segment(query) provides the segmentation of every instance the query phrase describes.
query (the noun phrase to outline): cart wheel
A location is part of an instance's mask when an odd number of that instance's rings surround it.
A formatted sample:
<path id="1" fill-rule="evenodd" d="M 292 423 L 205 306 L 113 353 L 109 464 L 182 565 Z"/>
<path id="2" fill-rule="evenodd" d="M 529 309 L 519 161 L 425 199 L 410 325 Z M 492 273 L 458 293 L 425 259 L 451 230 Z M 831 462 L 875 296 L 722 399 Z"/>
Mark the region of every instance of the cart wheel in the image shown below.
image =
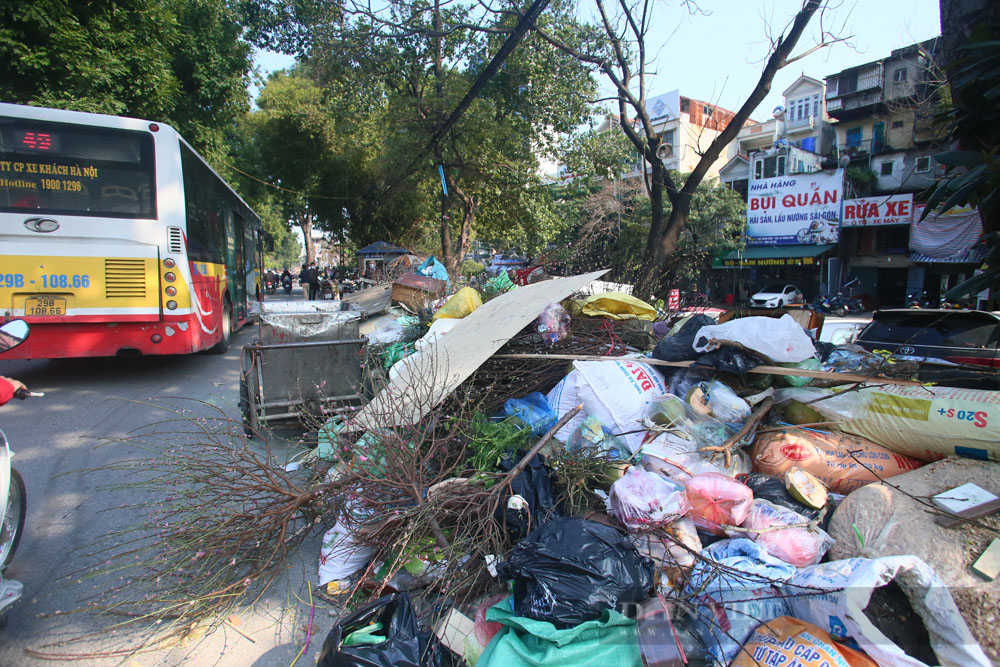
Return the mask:
<path id="1" fill-rule="evenodd" d="M 253 427 L 252 420 L 249 386 L 246 376 L 241 374 L 239 390 L 239 406 L 242 417 L 243 428 L 244 432 L 247 436 L 254 436 L 255 434 Z"/>

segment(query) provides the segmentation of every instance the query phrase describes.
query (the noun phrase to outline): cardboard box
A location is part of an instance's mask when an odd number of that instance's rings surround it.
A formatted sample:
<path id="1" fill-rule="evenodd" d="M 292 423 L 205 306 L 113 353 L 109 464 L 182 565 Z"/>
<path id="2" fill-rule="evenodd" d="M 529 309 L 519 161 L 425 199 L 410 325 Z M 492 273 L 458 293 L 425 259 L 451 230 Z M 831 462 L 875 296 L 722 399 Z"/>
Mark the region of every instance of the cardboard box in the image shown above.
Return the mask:
<path id="1" fill-rule="evenodd" d="M 444 281 L 414 273 L 406 273 L 393 282 L 391 296 L 392 301 L 406 306 L 415 312 L 419 312 L 431 302 L 444 296 L 448 284 Z"/>

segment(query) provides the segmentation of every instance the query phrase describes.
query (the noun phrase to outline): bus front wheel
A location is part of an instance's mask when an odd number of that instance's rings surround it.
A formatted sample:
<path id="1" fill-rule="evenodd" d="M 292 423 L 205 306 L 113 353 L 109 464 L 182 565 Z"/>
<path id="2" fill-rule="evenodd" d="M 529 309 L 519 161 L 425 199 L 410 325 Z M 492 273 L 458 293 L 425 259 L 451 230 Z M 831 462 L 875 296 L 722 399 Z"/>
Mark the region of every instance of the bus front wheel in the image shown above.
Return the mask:
<path id="1" fill-rule="evenodd" d="M 222 354 L 228 351 L 233 329 L 233 310 L 228 300 L 225 304 L 222 320 L 220 324 L 222 331 L 222 338 L 209 351 L 215 354 Z"/>

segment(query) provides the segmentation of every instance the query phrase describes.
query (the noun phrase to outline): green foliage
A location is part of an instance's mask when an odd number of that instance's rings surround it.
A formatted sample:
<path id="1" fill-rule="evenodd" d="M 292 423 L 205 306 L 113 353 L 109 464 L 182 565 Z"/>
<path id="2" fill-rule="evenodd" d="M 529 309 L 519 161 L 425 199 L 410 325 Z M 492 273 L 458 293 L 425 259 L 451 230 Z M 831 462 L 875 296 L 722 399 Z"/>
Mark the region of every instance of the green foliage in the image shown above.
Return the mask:
<path id="1" fill-rule="evenodd" d="M 299 265 L 302 254 L 302 249 L 294 233 L 286 232 L 275 246 L 274 250 L 267 253 L 268 264 L 282 268 L 288 268 L 290 269 Z"/>
<path id="2" fill-rule="evenodd" d="M 485 266 L 481 263 L 473 260 L 465 260 L 461 266 L 461 275 L 469 277 L 475 276 L 481 273 L 485 270 Z"/>
<path id="3" fill-rule="evenodd" d="M 593 129 L 573 135 L 566 141 L 561 157 L 569 175 L 575 178 L 598 179 L 606 179 L 619 178 L 630 171 L 636 159 L 636 152 L 634 147 L 625 135 L 619 129 L 615 120 L 611 117 L 607 122 L 611 125 L 607 130 Z"/>
<path id="4" fill-rule="evenodd" d="M 468 462 L 472 470 L 488 471 L 497 470 L 504 456 L 509 455 L 526 446 L 531 435 L 531 429 L 526 428 L 513 418 L 508 418 L 502 421 L 495 421 L 476 411 L 466 426 L 465 438 L 467 438 L 469 453 Z"/>
<path id="5" fill-rule="evenodd" d="M 845 177 L 847 181 L 854 189 L 854 196 L 866 196 L 870 194 L 872 186 L 877 182 L 877 175 L 874 171 L 867 167 L 848 167 L 845 172 Z"/>
<path id="6" fill-rule="evenodd" d="M 125 3 L 105 2 L 72 3 L 60 0 L 0 3 L 0 99 L 9 102 L 146 118 L 172 124 L 200 151 L 215 159 L 225 152 L 225 135 L 248 104 L 245 82 L 251 66 L 249 45 L 241 39 L 240 21 L 223 0 L 135 0 Z"/>

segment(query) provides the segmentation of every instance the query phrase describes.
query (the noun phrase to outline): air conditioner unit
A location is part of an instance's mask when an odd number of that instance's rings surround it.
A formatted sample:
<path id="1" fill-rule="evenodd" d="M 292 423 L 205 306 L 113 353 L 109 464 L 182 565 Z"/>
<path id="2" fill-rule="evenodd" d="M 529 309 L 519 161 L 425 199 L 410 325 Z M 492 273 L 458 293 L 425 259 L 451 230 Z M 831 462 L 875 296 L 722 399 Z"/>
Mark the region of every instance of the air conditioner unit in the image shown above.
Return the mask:
<path id="1" fill-rule="evenodd" d="M 657 157 L 662 160 L 667 159 L 673 156 L 673 148 L 672 144 L 662 143 L 657 147 L 656 153 Z"/>

